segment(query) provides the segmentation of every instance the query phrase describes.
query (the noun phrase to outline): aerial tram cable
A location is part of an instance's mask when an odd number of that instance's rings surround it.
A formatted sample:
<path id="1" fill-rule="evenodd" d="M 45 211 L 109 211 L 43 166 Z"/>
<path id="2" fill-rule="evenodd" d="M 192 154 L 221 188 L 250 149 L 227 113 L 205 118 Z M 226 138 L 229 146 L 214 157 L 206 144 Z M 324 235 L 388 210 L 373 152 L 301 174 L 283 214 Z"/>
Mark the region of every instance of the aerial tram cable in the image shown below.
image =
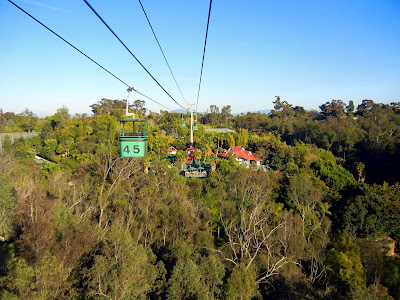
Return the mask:
<path id="1" fill-rule="evenodd" d="M 93 7 L 89 4 L 87 0 L 83 0 L 92 11 L 102 22 L 109 30 L 118 40 L 131 55 L 140 65 L 148 74 L 159 86 L 176 104 L 182 108 L 185 108 L 177 102 L 164 88 L 153 76 L 144 66 L 137 58 L 122 41 L 118 36 L 102 18 Z"/>
<path id="2" fill-rule="evenodd" d="M 162 48 L 154 31 L 150 21 L 144 8 L 142 4 L 141 0 L 138 0 L 140 5 L 147 20 L 153 34 L 158 45 L 166 63 L 173 78 L 180 93 L 183 99 L 187 106 L 189 106 L 189 105 L 184 96 L 175 77 L 169 64 Z"/>
<path id="3" fill-rule="evenodd" d="M 196 105 L 196 109 L 195 110 L 197 111 L 199 97 L 201 85 L 203 69 L 205 53 L 206 49 L 208 32 L 209 26 L 210 17 L 212 5 L 212 0 L 210 0 L 210 2 L 208 16 L 206 31 L 204 47 L 203 51 L 203 55 L 202 60 L 200 77 L 198 89 Z"/>
<path id="4" fill-rule="evenodd" d="M 171 109 L 157 102 L 151 98 L 145 95 L 137 90 L 135 90 L 135 92 L 148 99 L 167 109 L 168 111 L 172 111 Z"/>
<path id="5" fill-rule="evenodd" d="M 6 0 L 16 7 L 35 21 L 41 25 L 56 36 L 73 48 L 87 58 L 98 66 L 116 79 L 125 85 L 130 89 L 130 85 L 129 85 L 118 77 L 112 73 L 93 59 L 77 48 L 55 32 L 30 14 L 19 6 L 10 0 Z M 136 92 L 144 97 L 161 106 L 167 109 L 168 110 L 172 110 L 167 107 L 154 100 L 147 96 L 135 90 L 135 92 Z"/>

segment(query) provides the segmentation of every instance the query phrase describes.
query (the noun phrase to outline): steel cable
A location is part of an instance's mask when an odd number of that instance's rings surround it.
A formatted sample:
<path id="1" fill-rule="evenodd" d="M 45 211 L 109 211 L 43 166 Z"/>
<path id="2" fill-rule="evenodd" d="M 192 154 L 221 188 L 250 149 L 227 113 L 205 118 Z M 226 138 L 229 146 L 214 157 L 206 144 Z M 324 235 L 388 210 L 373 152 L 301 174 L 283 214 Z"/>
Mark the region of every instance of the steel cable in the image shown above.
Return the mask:
<path id="1" fill-rule="evenodd" d="M 176 104 L 182 108 L 185 108 L 177 102 L 164 88 L 153 76 L 144 66 L 138 59 L 122 41 L 118 36 L 104 20 L 97 12 L 89 3 L 87 0 L 83 0 L 92 11 L 102 22 L 109 30 L 118 40 L 131 55 L 140 65 L 148 74 L 159 86 Z"/>
<path id="2" fill-rule="evenodd" d="M 129 88 L 131 87 L 125 82 L 108 70 L 93 59 L 80 50 L 48 27 L 41 22 L 26 11 L 16 4 L 10 0 L 6 0 L 9 2 L 20 10 L 34 20 L 52 33 L 70 46 L 87 58 L 105 71 L 119 81 L 125 85 Z M 137 91 L 136 92 L 150 100 L 159 105 L 167 109 L 168 110 L 172 110 L 145 95 Z"/>
<path id="3" fill-rule="evenodd" d="M 198 103 L 200 92 L 201 85 L 202 79 L 203 68 L 204 62 L 205 53 L 206 49 L 208 32 L 209 26 L 210 17 L 212 5 L 212 0 L 210 0 L 210 2 L 208 16 L 206 31 L 204 47 L 203 51 L 203 55 L 202 60 L 200 77 L 198 89 L 196 105 L 196 110 L 197 112 Z"/>

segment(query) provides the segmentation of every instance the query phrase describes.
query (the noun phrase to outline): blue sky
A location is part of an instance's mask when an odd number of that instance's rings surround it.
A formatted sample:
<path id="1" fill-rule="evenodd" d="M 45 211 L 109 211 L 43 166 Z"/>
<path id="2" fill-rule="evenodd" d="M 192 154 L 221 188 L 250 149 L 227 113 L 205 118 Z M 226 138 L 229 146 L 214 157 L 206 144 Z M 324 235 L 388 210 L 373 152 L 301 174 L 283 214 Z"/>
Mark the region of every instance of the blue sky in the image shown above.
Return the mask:
<path id="1" fill-rule="evenodd" d="M 291 104 L 313 109 L 332 99 L 353 100 L 357 106 L 365 98 L 381 103 L 400 102 L 400 1 L 298 0 L 270 1 L 266 0 L 240 1 L 214 0 L 212 10 L 198 111 L 204 111 L 211 105 L 231 105 L 233 112 L 254 111 L 273 108 L 274 96 L 278 95 Z M 126 99 L 126 87 L 17 9 L 6 0 L 0 0 L 0 108 L 18 113 L 27 108 L 39 115 L 52 115 L 61 106 L 66 105 L 72 113 L 90 113 L 89 106 L 102 98 Z M 173 110 L 180 108 L 155 83 L 81 0 L 15 0 L 13 1 L 124 81 L 135 86 L 143 93 Z M 186 99 L 190 103 L 196 103 L 209 0 L 190 1 L 186 0 L 141 0 Z M 181 105 L 185 105 L 158 48 L 138 1 L 121 1 L 89 0 L 90 3 L 151 73 Z M 147 108 L 157 112 L 163 108 L 147 100 Z M 144 99 L 136 94 L 131 94 L 130 99 Z"/>

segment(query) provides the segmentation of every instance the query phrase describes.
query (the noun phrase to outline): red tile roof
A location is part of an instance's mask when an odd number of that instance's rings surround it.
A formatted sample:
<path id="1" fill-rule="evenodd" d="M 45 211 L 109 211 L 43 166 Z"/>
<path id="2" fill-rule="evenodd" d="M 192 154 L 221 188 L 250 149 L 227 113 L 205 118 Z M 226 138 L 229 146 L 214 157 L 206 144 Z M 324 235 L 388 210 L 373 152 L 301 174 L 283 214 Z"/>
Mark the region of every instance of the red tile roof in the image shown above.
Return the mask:
<path id="1" fill-rule="evenodd" d="M 222 153 L 218 153 L 218 156 L 221 157 L 227 158 L 229 155 L 229 153 L 231 153 L 235 154 L 237 158 L 239 158 L 247 160 L 262 161 L 262 158 L 260 157 L 256 154 L 246 150 L 241 146 L 235 146 L 228 150 L 224 149 L 223 148 Z"/>
<path id="2" fill-rule="evenodd" d="M 245 149 L 241 146 L 234 146 L 230 149 L 232 149 L 232 151 L 236 153 L 237 152 L 244 150 Z"/>
<path id="3" fill-rule="evenodd" d="M 237 157 L 240 158 L 248 160 L 261 161 L 263 160 L 256 154 L 251 152 L 252 151 L 246 151 L 246 150 L 244 151 L 234 152 Z"/>
<path id="4" fill-rule="evenodd" d="M 231 148 L 233 153 L 238 157 L 236 158 L 241 158 L 247 160 L 262 161 L 262 159 L 256 154 L 246 150 L 241 146 L 236 146 Z"/>
<path id="5" fill-rule="evenodd" d="M 229 154 L 225 153 L 218 153 L 219 158 L 220 157 L 227 158 L 229 157 Z"/>

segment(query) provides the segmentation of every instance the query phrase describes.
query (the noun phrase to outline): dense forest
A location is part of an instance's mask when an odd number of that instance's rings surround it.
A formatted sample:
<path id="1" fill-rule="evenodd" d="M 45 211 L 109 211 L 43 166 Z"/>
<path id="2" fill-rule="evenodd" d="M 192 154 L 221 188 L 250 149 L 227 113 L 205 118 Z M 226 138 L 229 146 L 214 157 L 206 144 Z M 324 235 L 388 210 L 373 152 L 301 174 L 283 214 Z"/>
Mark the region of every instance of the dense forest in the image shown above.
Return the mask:
<path id="1" fill-rule="evenodd" d="M 71 116 L 67 107 L 60 107 L 53 116 L 40 118 L 27 109 L 21 113 L 0 112 L 1 149 L 0 157 L 0 299 L 400 299 L 400 103 L 381 104 L 365 99 L 356 108 L 353 101 L 332 100 L 320 106 L 318 111 L 292 105 L 277 96 L 270 114 L 250 113 L 233 116 L 230 106 L 211 106 L 208 111 L 197 115 L 198 127 L 194 137 L 197 158 L 213 166 L 206 178 L 186 178 L 181 172 L 189 143 L 189 128 L 181 126 L 183 114 L 164 111 L 157 113 L 146 110 L 144 101 L 136 100 L 130 108 L 149 122 L 148 153 L 144 158 L 121 158 L 118 139 L 120 118 L 124 116 L 124 101 L 104 99 L 91 106 L 94 115 L 78 114 Z M 218 158 L 217 153 L 234 146 L 241 146 L 259 155 L 268 169 L 240 166 L 233 156 Z M 15 132 L 37 132 L 36 137 L 12 138 Z M 168 160 L 166 150 L 172 146 L 178 150 L 175 160 Z M 205 129 L 212 128 L 232 128 L 232 133 L 209 132 Z"/>

